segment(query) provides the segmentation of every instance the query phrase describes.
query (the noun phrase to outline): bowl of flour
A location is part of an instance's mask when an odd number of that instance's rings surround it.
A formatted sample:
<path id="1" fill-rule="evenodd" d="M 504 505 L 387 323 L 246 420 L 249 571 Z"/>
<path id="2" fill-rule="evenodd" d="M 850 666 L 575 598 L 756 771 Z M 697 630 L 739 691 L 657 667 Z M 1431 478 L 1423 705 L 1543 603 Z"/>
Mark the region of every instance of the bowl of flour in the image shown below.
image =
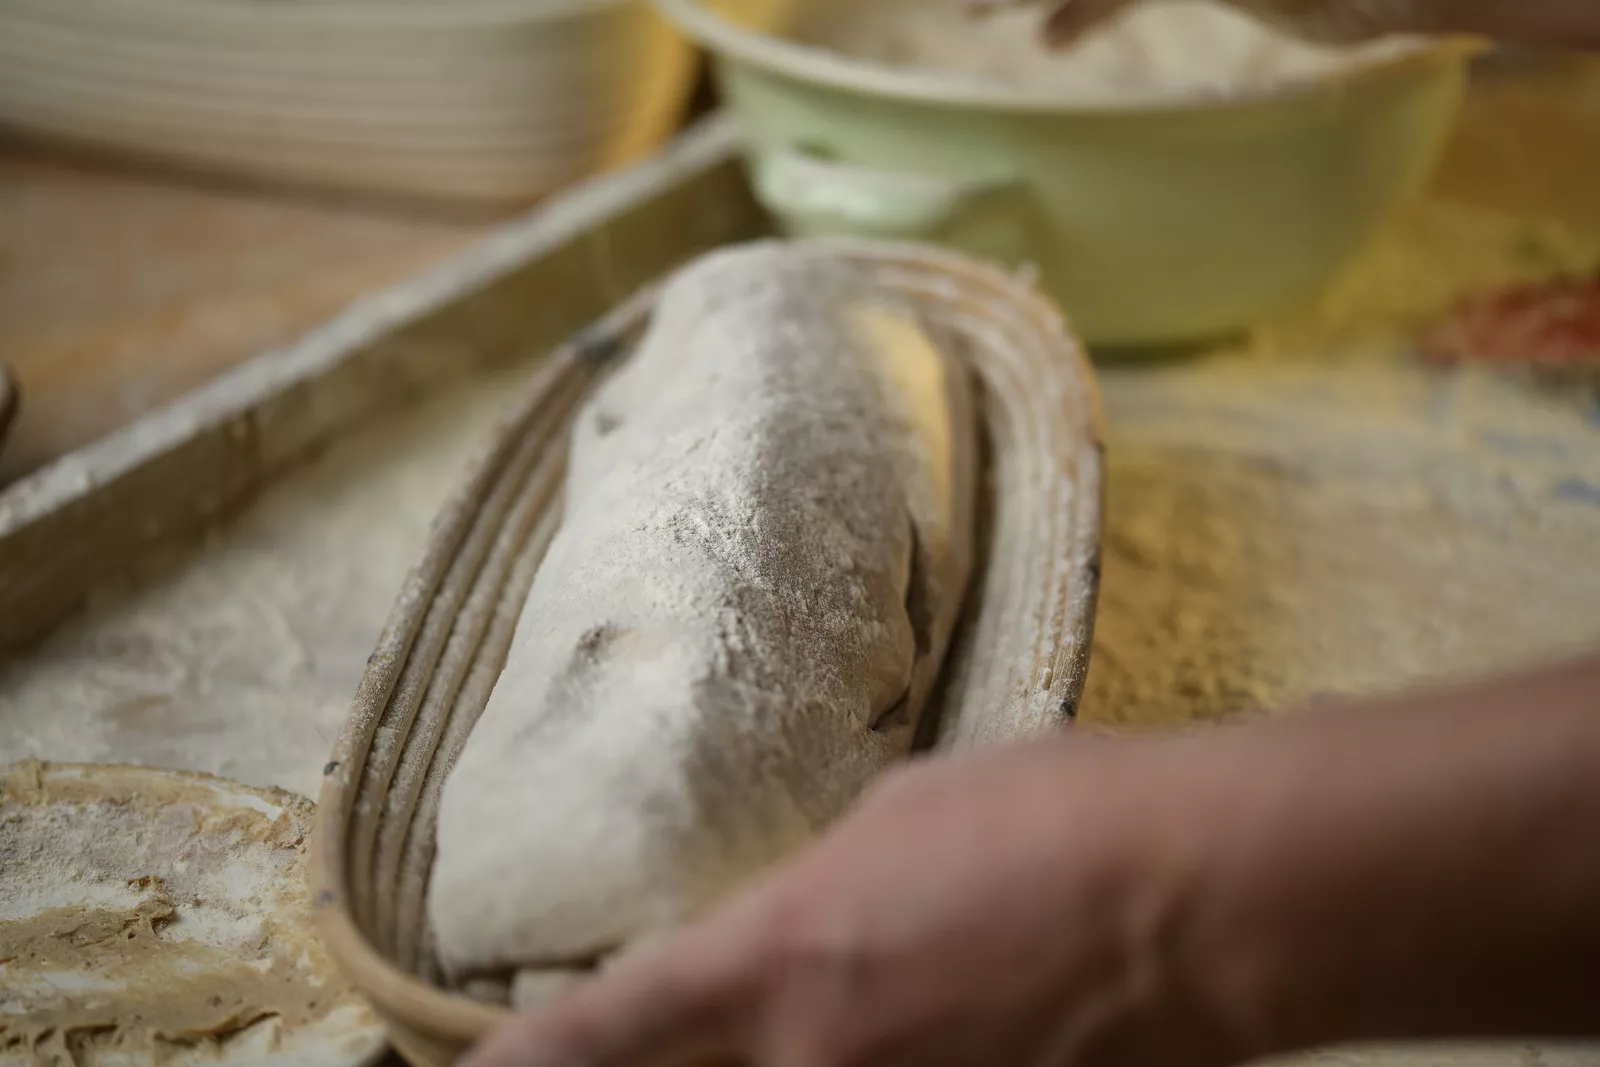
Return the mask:
<path id="1" fill-rule="evenodd" d="M 1191 341 L 1233 331 L 1316 292 L 1349 263 L 1392 211 L 1423 185 L 1447 140 L 1460 100 L 1473 41 L 1394 38 L 1344 48 L 1303 42 L 1215 0 L 1141 0 L 1067 50 L 1051 52 L 1039 40 L 1040 7 L 1027 5 L 977 17 L 959 0 L 655 0 L 666 15 L 711 50 L 725 97 L 742 120 L 755 193 L 791 234 L 854 235 L 931 241 L 1011 264 L 1029 264 L 1087 341 L 1102 345 L 1144 345 Z"/>

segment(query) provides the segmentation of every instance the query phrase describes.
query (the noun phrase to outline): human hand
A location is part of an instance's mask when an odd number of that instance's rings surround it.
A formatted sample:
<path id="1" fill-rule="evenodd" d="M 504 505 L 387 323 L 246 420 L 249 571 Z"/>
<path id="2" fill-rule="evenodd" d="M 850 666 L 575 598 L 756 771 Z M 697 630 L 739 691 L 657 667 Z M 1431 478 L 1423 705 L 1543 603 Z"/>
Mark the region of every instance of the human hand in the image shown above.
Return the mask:
<path id="1" fill-rule="evenodd" d="M 1155 1064 L 1204 1067 L 1240 1059 L 1246 1053 L 1207 1028 L 1204 1011 L 1180 1010 L 1166 971 L 1175 908 L 1158 841 L 1194 846 L 1193 834 L 1162 832 L 1172 811 L 1216 811 L 1195 794 L 1171 808 L 1159 783 L 1178 784 L 1152 752 L 1160 743 L 1098 741 L 1084 735 L 915 765 L 885 780 L 820 843 L 684 934 L 624 957 L 546 1012 L 522 1016 L 490 1037 L 467 1061 L 473 1067 L 604 1067 L 743 1061 L 767 1067 L 991 1067 L 995 1064 Z"/>
<path id="2" fill-rule="evenodd" d="M 624 957 L 550 1008 L 509 1022 L 466 1059 L 467 1067 L 682 1067 L 733 1060 L 769 1067 L 1214 1067 L 1328 1044 L 1448 1037 L 1594 1036 L 1594 975 L 1600 972 L 1600 854 L 1591 831 L 1600 821 L 1600 658 L 1487 684 L 1179 737 L 1112 740 L 1075 736 L 922 763 L 891 776 L 815 846 L 683 933 Z"/>

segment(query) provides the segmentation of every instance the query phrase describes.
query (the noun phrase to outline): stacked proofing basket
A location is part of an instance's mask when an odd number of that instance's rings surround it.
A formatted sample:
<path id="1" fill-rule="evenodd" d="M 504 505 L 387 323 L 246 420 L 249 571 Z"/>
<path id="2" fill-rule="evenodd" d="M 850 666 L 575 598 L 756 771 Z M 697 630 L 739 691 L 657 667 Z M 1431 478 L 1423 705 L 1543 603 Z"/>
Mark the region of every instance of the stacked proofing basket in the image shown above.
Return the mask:
<path id="1" fill-rule="evenodd" d="M 505 1014 L 441 987 L 427 929 L 425 903 L 441 791 L 502 669 L 532 579 L 558 525 L 568 436 L 576 408 L 608 366 L 625 357 L 650 319 L 653 296 L 646 292 L 552 355 L 440 516 L 422 560 L 410 575 L 369 666 L 325 775 L 314 845 L 315 907 L 327 947 L 345 974 L 388 1022 L 395 1045 L 414 1065 L 445 1067 Z M 1075 715 L 1084 682 L 1099 572 L 1101 429 L 1096 389 L 1086 361 L 1052 306 L 1021 281 L 951 254 L 897 245 L 841 243 L 820 246 L 869 270 L 962 340 L 961 353 L 978 383 L 984 421 L 978 567 L 935 704 L 939 716 L 938 747 L 960 749 L 1029 735 L 1066 725 Z"/>
<path id="2" fill-rule="evenodd" d="M 0 0 L 0 123 L 37 135 L 220 173 L 352 191 L 501 203 L 523 202 L 586 174 L 647 154 L 673 130 L 688 95 L 696 63 L 691 47 L 639 0 L 291 0 Z"/>

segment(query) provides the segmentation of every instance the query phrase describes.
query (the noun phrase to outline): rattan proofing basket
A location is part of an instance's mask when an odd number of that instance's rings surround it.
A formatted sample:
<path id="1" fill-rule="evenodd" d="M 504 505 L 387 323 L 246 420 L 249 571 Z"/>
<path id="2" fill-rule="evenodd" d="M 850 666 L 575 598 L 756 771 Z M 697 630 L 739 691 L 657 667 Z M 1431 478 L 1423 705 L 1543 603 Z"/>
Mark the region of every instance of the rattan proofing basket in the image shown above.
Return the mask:
<path id="1" fill-rule="evenodd" d="M 286 183 L 327 190 L 496 206 L 522 204 L 582 177 L 647 155 L 671 134 L 681 118 L 697 70 L 693 48 L 642 0 L 303 0 L 0 0 L 0 122 L 35 136 L 254 182 Z"/>
<path id="2" fill-rule="evenodd" d="M 646 291 L 564 345 L 542 365 L 519 405 L 501 424 L 439 516 L 422 559 L 410 574 L 357 692 L 345 730 L 327 766 L 313 845 L 314 904 L 329 952 L 390 1025 L 393 1042 L 418 1067 L 445 1067 L 505 1014 L 442 987 L 431 955 L 424 906 L 441 790 L 502 668 L 529 585 L 558 524 L 568 434 L 577 405 L 610 364 L 625 357 L 649 321 L 654 295 Z M 961 336 L 979 391 L 984 425 L 978 566 L 936 700 L 940 716 L 937 747 L 957 749 L 1013 739 L 1066 725 L 1074 718 L 1084 682 L 1098 582 L 1103 446 L 1097 393 L 1089 364 L 1054 308 L 1025 282 L 950 253 L 877 243 L 835 242 L 815 246 L 858 263 Z"/>

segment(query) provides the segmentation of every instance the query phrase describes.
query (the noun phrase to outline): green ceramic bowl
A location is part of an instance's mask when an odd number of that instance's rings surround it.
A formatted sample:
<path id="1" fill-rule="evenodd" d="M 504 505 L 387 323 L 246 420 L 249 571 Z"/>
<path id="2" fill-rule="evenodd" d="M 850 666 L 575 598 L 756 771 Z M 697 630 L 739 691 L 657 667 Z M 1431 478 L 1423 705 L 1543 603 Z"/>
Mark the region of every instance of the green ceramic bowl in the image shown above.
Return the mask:
<path id="1" fill-rule="evenodd" d="M 1225 334 L 1318 290 L 1352 258 L 1389 214 L 1425 182 L 1453 125 L 1474 43 L 1450 40 L 1386 55 L 1341 76 L 1223 100 L 1168 100 L 1116 107 L 1073 106 L 1015 89 L 960 83 L 856 61 L 777 36 L 791 14 L 790 0 L 655 0 L 666 16 L 712 51 L 725 96 L 744 125 L 754 190 L 787 230 L 800 235 L 860 235 L 934 241 L 1013 264 L 1031 263 L 1087 341 L 1099 344 L 1162 344 Z"/>

